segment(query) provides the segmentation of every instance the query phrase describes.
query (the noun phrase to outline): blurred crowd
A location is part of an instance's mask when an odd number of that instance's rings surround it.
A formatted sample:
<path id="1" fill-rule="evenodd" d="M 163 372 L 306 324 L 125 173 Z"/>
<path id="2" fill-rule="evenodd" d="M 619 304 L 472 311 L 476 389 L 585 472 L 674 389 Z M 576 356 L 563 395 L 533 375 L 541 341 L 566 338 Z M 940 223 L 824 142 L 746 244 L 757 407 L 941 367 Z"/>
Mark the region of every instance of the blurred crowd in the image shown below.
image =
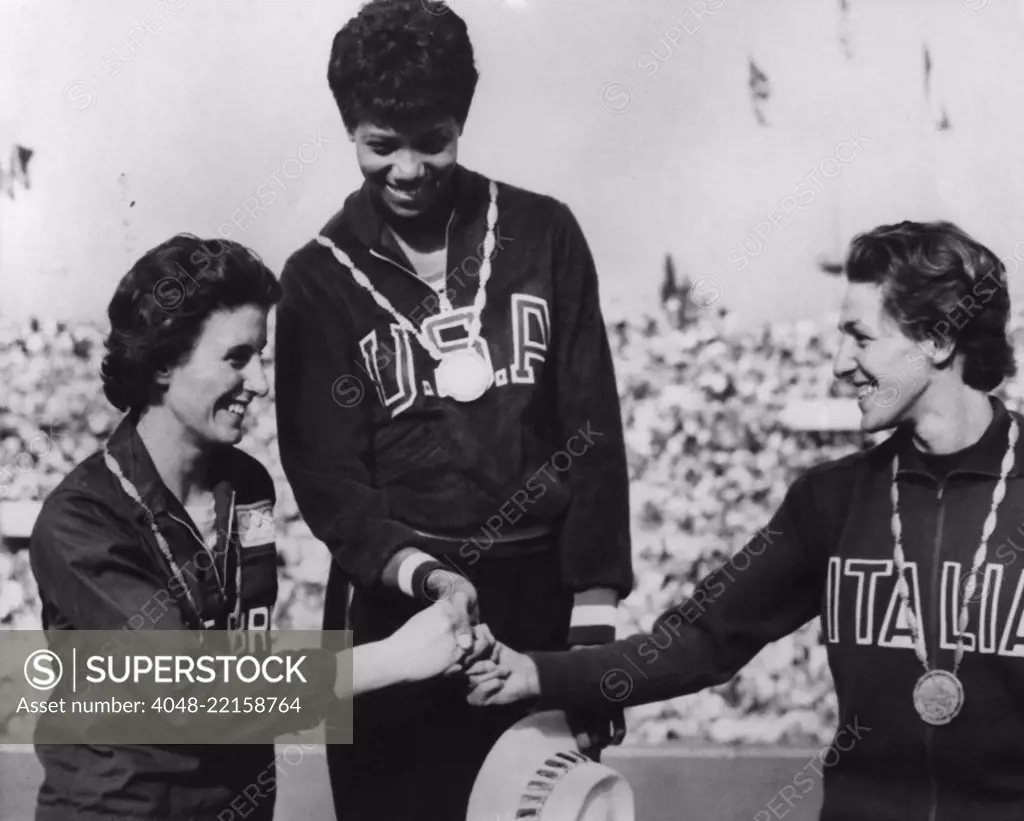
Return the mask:
<path id="1" fill-rule="evenodd" d="M 835 395 L 830 362 L 838 342 L 835 318 L 753 328 L 740 326 L 733 315 L 717 310 L 682 322 L 671 312 L 609 326 L 616 361 L 631 473 L 635 590 L 620 607 L 620 636 L 649 628 L 658 614 L 688 595 L 701 575 L 725 563 L 770 517 L 795 477 L 808 467 L 870 445 L 859 433 L 789 432 L 779 420 L 789 402 Z M 15 323 L 0 321 L 0 500 L 41 500 L 80 461 L 97 449 L 119 420 L 119 413 L 105 401 L 98 376 L 103 352 L 103 329 L 96 325 L 33 321 Z M 630 710 L 628 744 L 661 744 L 675 740 L 767 744 L 828 744 L 836 723 L 836 702 L 817 619 L 797 633 L 766 648 L 731 683 L 697 694 Z M 318 629 L 330 555 L 305 527 L 280 466 L 271 396 L 254 403 L 242 447 L 268 466 L 277 484 L 281 585 L 275 624 L 281 628 Z M 0 629 L 39 628 L 39 602 L 25 551 L 0 549 Z M 1017 409 L 1024 397 L 1024 378 L 1003 386 L 999 394 Z M 1019 351 L 1024 351 L 1024 323 L 1016 320 L 1013 328 Z"/>

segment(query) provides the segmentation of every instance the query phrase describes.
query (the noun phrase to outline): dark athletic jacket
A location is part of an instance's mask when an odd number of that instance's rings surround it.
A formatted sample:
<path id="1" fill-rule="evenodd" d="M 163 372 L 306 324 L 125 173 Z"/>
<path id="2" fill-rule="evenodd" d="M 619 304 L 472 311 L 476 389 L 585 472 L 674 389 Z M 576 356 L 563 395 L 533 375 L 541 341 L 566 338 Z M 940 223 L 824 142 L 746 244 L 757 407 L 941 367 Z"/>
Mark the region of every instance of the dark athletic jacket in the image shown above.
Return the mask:
<path id="1" fill-rule="evenodd" d="M 45 500 L 31 536 L 30 559 L 42 602 L 42 617 L 45 630 L 186 630 L 200 627 L 179 585 L 175 584 L 140 507 L 125 493 L 98 451 L 78 465 Z M 151 819 L 162 821 L 224 821 L 229 818 L 269 819 L 273 811 L 275 783 L 274 750 L 270 743 L 220 746 L 173 745 L 161 746 L 57 745 L 36 743 L 36 751 L 44 769 L 36 821 Z M 269 629 L 277 592 L 277 560 L 273 511 L 275 492 L 270 476 L 260 463 L 237 448 L 223 448 L 211 462 L 216 473 L 218 540 L 213 556 L 220 570 L 227 561 L 229 580 L 240 556 L 242 577 L 242 629 Z M 187 513 L 161 480 L 130 418 L 125 419 L 110 438 L 109 450 L 155 516 L 209 629 L 226 630 L 238 590 L 229 584 L 228 600 L 220 593 L 208 555 Z M 228 716 L 234 728 L 280 727 L 280 734 L 316 724 L 315 708 L 328 705 L 326 697 L 315 703 L 302 699 L 303 715 L 266 713 Z M 330 694 L 336 674 L 335 654 L 317 650 L 309 660 L 317 682 L 311 692 Z M 251 783 L 259 787 L 246 798 L 244 791 Z M 218 696 L 215 682 L 206 695 Z"/>
<path id="2" fill-rule="evenodd" d="M 459 537 L 450 560 L 462 569 L 488 557 L 496 538 L 538 526 L 557 528 L 565 585 L 574 593 L 605 586 L 627 596 L 632 584 L 629 526 L 629 488 L 618 393 L 608 341 L 599 303 L 597 273 L 582 231 L 567 207 L 554 199 L 498 183 L 496 243 L 481 330 L 495 374 L 495 385 L 469 405 L 437 397 L 433 374 L 435 364 L 417 340 L 407 336 L 327 249 L 312 239 L 289 259 L 282 274 L 284 297 L 277 310 L 275 354 L 278 431 L 282 462 L 301 512 L 314 534 L 330 548 L 341 571 L 366 588 L 378 583 L 387 561 L 405 545 L 432 552 L 415 531 Z M 416 273 L 389 235 L 365 185 L 321 231 L 342 249 L 398 311 L 419 327 L 440 311 L 438 296 Z M 460 167 L 455 172 L 456 207 L 448 229 L 448 286 L 456 315 L 476 298 L 488 203 L 488 179 Z M 437 330 L 442 341 L 466 335 L 458 318 Z"/>
<path id="3" fill-rule="evenodd" d="M 840 730 L 833 749 L 821 757 L 825 787 L 822 821 L 1017 821 L 1024 817 L 1024 735 L 1020 725 L 1024 695 L 1024 435 L 1016 446 L 1016 459 L 981 571 L 983 581 L 969 608 L 964 659 L 959 673 L 966 695 L 961 713 L 946 726 L 929 726 L 917 715 L 911 693 L 924 670 L 912 649 L 911 634 L 895 587 L 890 491 L 893 455 L 900 452 L 900 507 L 908 583 L 932 666 L 952 670 L 963 582 L 977 550 L 1006 448 L 1010 412 L 994 398 L 995 419 L 978 443 L 947 459 L 948 475 L 938 481 L 904 430 L 874 448 L 812 468 L 794 483 L 773 519 L 726 566 L 704 578 L 691 598 L 659 617 L 651 633 L 570 654 L 535 654 L 544 702 L 550 706 L 627 706 L 671 698 L 728 681 L 765 646 L 819 616 L 838 697 Z M 817 779 L 812 770 L 794 783 L 795 800 L 809 792 Z"/>

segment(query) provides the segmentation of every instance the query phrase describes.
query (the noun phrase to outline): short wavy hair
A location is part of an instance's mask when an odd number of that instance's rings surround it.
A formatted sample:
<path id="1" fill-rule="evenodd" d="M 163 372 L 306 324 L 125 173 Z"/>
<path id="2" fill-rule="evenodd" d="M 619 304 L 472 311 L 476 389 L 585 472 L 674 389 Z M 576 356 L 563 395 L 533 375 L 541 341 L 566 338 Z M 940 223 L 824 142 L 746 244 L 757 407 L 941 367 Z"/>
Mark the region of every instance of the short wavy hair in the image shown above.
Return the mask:
<path id="1" fill-rule="evenodd" d="M 371 0 L 334 37 L 328 68 L 328 82 L 347 131 L 352 132 L 363 120 L 385 127 L 401 127 L 433 118 L 453 117 L 461 128 L 467 119 L 479 77 L 466 24 L 447 4 L 438 0 Z"/>
<path id="2" fill-rule="evenodd" d="M 898 224 L 884 225 L 855 237 L 848 252 L 845 269 L 849 282 L 878 284 L 883 288 L 883 307 L 908 337 L 916 341 L 952 342 L 957 353 L 963 355 L 963 380 L 969 387 L 989 393 L 1016 373 L 1015 355 L 1007 330 L 1011 307 L 1005 266 L 991 250 L 977 241 L 950 222 L 921 223 L 905 221 Z"/>
<path id="3" fill-rule="evenodd" d="M 203 240 L 189 234 L 179 234 L 145 253 L 119 282 L 107 310 L 110 327 L 101 372 L 104 394 L 116 408 L 136 414 L 158 401 L 163 392 L 155 377 L 160 370 L 182 364 L 194 348 L 208 317 L 216 311 L 250 305 L 271 309 L 283 296 L 279 281 L 254 251 L 236 242 L 217 239 Z"/>

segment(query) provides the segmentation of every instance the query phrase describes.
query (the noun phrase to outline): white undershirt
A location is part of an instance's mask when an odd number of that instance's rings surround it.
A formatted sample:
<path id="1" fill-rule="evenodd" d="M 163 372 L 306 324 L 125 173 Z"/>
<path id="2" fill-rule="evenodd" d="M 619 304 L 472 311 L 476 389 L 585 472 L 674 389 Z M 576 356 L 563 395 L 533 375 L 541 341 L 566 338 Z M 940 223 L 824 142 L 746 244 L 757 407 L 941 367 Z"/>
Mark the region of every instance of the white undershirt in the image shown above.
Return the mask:
<path id="1" fill-rule="evenodd" d="M 205 546 L 211 550 L 216 543 L 216 511 L 215 502 L 212 498 L 208 503 L 186 505 L 186 511 L 197 527 Z"/>
<path id="2" fill-rule="evenodd" d="M 392 231 L 392 235 L 400 246 L 411 264 L 418 277 L 431 287 L 441 297 L 441 305 L 444 310 L 450 310 L 451 306 L 446 293 L 447 289 L 446 277 L 447 247 L 426 253 L 417 251 L 407 244 L 396 232 Z"/>

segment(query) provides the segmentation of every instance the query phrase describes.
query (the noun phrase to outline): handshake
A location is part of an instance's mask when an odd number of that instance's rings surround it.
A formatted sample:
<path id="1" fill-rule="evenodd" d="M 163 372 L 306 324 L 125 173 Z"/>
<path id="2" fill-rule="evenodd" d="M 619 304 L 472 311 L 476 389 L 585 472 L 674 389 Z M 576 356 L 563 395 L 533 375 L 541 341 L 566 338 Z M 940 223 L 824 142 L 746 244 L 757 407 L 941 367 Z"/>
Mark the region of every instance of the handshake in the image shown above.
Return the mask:
<path id="1" fill-rule="evenodd" d="M 468 579 L 448 571 L 436 570 L 427 577 L 426 584 L 434 603 L 411 618 L 389 638 L 405 682 L 421 681 L 439 676 L 464 676 L 468 683 L 467 702 L 475 706 L 506 705 L 541 695 L 536 665 L 528 655 L 520 653 L 497 641 L 486 624 L 480 624 L 476 589 Z M 579 748 L 592 756 L 607 745 L 620 743 L 626 731 L 621 709 L 613 716 L 580 715 L 569 709 L 566 714 Z"/>
<path id="2" fill-rule="evenodd" d="M 479 608 L 476 589 L 468 579 L 448 571 L 436 570 L 427 577 L 428 596 L 436 602 L 412 617 L 389 638 L 394 658 L 401 667 L 401 679 L 408 682 L 425 680 L 439 676 L 465 676 L 470 684 L 468 702 L 480 706 L 507 704 L 537 695 L 536 669 L 529 657 L 514 651 L 496 640 L 487 625 L 479 623 Z"/>

